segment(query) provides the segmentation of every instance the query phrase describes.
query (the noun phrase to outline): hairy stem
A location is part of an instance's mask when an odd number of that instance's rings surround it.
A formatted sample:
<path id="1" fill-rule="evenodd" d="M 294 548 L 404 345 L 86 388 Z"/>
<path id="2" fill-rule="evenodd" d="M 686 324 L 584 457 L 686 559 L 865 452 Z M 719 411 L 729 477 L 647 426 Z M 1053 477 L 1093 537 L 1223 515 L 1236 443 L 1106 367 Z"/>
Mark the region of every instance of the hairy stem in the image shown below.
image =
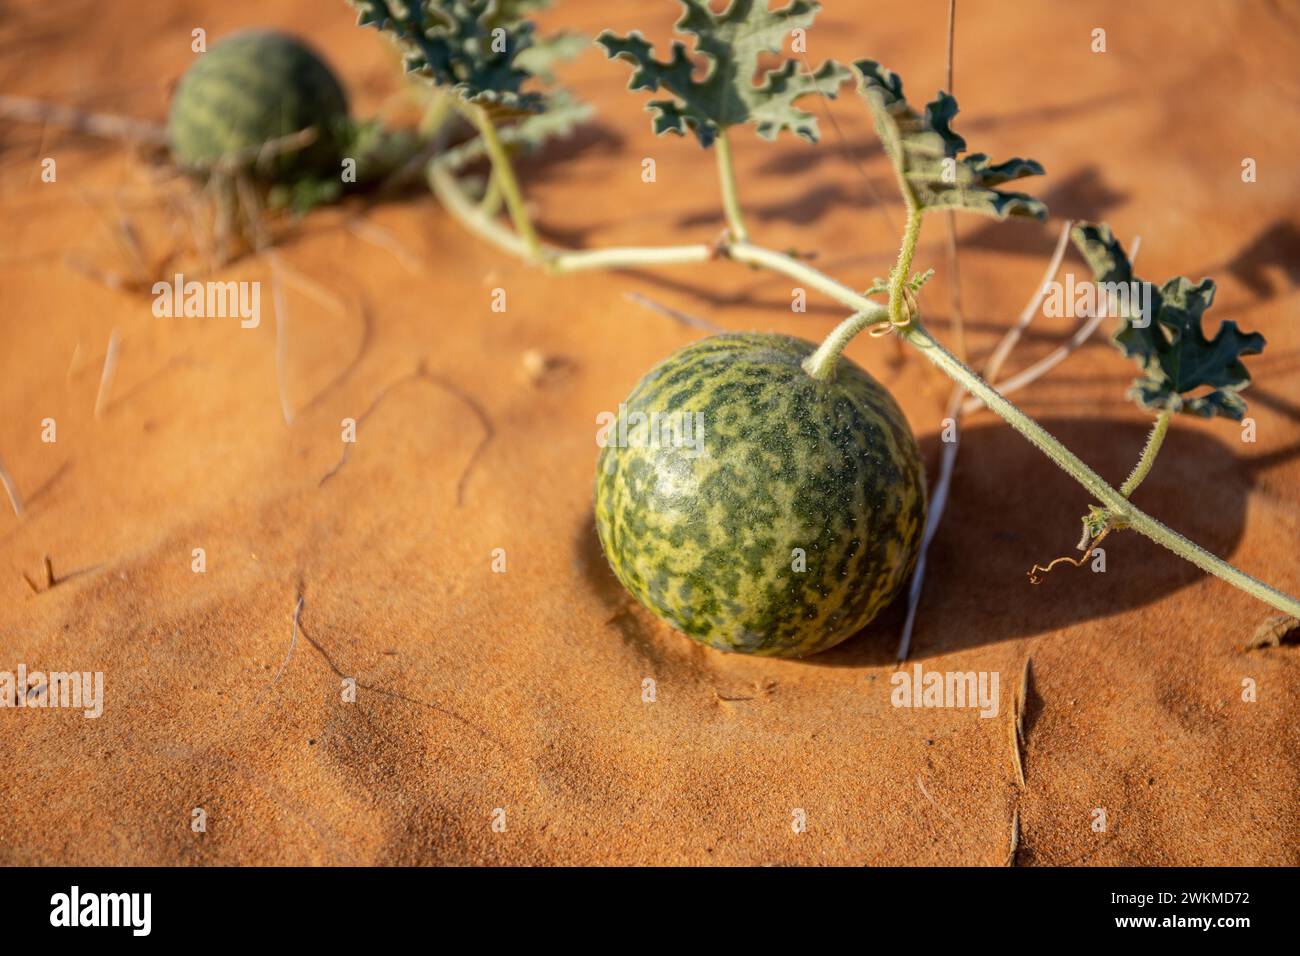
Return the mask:
<path id="1" fill-rule="evenodd" d="M 816 351 L 804 361 L 803 366 L 810 376 L 820 381 L 829 380 L 839 356 L 850 341 L 866 327 L 879 323 L 889 314 L 886 306 L 872 303 L 875 308 L 867 312 L 857 312 L 842 322 L 825 338 Z"/>
<path id="2" fill-rule="evenodd" d="M 1173 413 L 1167 409 L 1161 411 L 1151 431 L 1138 463 L 1120 488 L 1120 493 L 1126 498 L 1130 497 L 1150 471 L 1163 443 Z"/>
<path id="3" fill-rule="evenodd" d="M 508 254 L 533 262 L 536 255 L 517 234 L 492 217 L 487 216 L 464 194 L 451 171 L 444 163 L 434 160 L 426 168 L 426 175 L 431 189 L 442 205 L 463 226 Z"/>
<path id="4" fill-rule="evenodd" d="M 1010 402 L 951 354 L 916 322 L 899 332 L 930 361 L 962 384 L 1100 501 L 1128 526 L 1197 566 L 1263 601 L 1293 616 L 1300 616 L 1300 602 L 1243 572 L 1139 510 L 1041 426 Z"/>
<path id="5" fill-rule="evenodd" d="M 746 242 L 748 237 L 739 200 L 730 142 L 725 128 L 719 132 L 715 144 L 724 211 L 731 240 L 738 242 Z"/>
<path id="6" fill-rule="evenodd" d="M 923 213 L 917 205 L 909 203 L 903 239 L 901 243 L 897 260 L 890 278 L 889 295 L 889 319 L 896 327 L 906 324 L 910 317 L 904 315 L 905 304 L 903 294 L 919 237 Z"/>
<path id="7" fill-rule="evenodd" d="M 481 135 L 491 163 L 494 179 L 504 199 L 512 221 L 530 259 L 537 259 L 540 255 L 540 242 L 528 213 L 512 164 L 491 117 L 483 107 L 470 107 L 470 116 Z"/>
<path id="8" fill-rule="evenodd" d="M 896 328 L 907 320 L 903 317 L 903 292 L 919 238 L 922 216 L 921 208 L 909 202 L 907 220 L 897 260 L 890 277 L 888 306 L 884 307 L 871 303 L 872 309 L 857 311 L 833 330 L 804 364 L 805 370 L 816 380 L 827 380 L 832 373 L 836 360 L 850 341 L 866 327 L 879 323 L 886 315 Z"/>
<path id="9" fill-rule="evenodd" d="M 902 337 L 919 350 L 921 354 L 983 402 L 1126 523 L 1130 527 L 1202 569 L 1290 615 L 1300 616 L 1300 601 L 1243 572 L 1139 510 L 1038 423 L 1024 413 L 946 349 L 916 321 L 897 330 Z M 875 322 L 885 312 L 884 308 L 793 258 L 744 243 L 731 248 L 731 258 L 778 271 L 807 283 L 861 314 L 875 313 Z M 873 322 L 855 315 L 850 321 L 860 329 Z"/>
<path id="10" fill-rule="evenodd" d="M 466 228 L 510 255 L 545 264 L 551 271 L 563 273 L 595 269 L 608 269 L 705 262 L 719 253 L 713 246 L 701 244 L 652 247 L 617 247 L 588 251 L 567 251 L 539 244 L 536 253 L 530 252 L 520 237 L 489 214 L 482 204 L 476 204 L 465 195 L 451 169 L 444 163 L 434 161 L 427 166 L 426 174 L 431 190 L 451 215 Z"/>
<path id="11" fill-rule="evenodd" d="M 1043 428 L 947 350 L 916 320 L 894 329 L 930 361 L 1007 422 L 1130 527 L 1202 569 L 1290 615 L 1300 617 L 1300 601 L 1248 575 L 1145 514 Z M 719 256 L 781 273 L 825 294 L 855 313 L 822 344 L 829 351 L 832 339 L 840 350 L 856 333 L 888 316 L 890 310 L 791 256 L 743 241 L 730 241 L 718 250 L 708 246 L 664 247 L 656 249 L 617 249 L 586 253 L 554 253 L 551 262 L 562 272 L 570 269 L 702 261 Z M 503 250 L 535 261 L 538 255 L 502 225 L 485 220 L 459 190 L 452 175 L 435 161 L 429 166 L 429 178 L 434 191 L 456 217 Z M 911 254 L 906 237 L 898 260 L 905 269 L 910 267 Z M 919 224 L 912 228 L 909 215 L 909 232 L 919 231 Z M 917 237 L 913 235 L 910 243 L 914 252 Z"/>

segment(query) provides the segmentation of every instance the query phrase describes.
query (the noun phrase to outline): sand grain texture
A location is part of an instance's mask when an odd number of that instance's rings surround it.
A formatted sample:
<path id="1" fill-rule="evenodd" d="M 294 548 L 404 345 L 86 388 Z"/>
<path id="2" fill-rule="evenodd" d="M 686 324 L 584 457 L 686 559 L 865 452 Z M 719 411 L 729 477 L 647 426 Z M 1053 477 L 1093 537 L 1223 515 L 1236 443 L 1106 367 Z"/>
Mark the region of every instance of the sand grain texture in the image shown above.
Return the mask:
<path id="1" fill-rule="evenodd" d="M 268 261 L 244 258 L 221 277 L 263 281 L 263 324 L 243 331 L 232 320 L 154 319 L 148 297 L 112 290 L 67 267 L 67 255 L 122 268 L 109 225 L 121 209 L 139 219 L 145 240 L 165 248 L 168 218 L 129 150 L 56 130 L 6 124 L 0 160 L 0 455 L 28 504 L 23 520 L 0 510 L 0 668 L 104 670 L 107 709 L 97 721 L 59 710 L 0 711 L 0 863 L 21 864 L 745 863 L 1002 865 L 1014 810 L 1020 810 L 1019 864 L 1298 864 L 1298 648 L 1239 650 L 1270 610 L 1131 534 L 1110 539 L 1106 575 L 1063 569 L 1031 588 L 1025 569 L 1073 548 L 1087 495 L 987 412 L 969 420 L 946 520 L 934 545 L 912 653 L 927 669 L 999 671 L 1004 711 L 989 721 L 968 710 L 900 710 L 888 702 L 899 608 L 849 643 L 807 662 L 754 660 L 702 650 L 633 606 L 604 566 L 590 517 L 596 423 L 658 358 L 704 334 L 627 300 L 629 291 L 726 327 L 822 337 L 842 315 L 813 295 L 807 315 L 791 315 L 789 281 L 731 265 L 548 278 L 466 236 L 426 194 L 366 210 L 367 221 L 396 237 L 418 266 L 345 228 L 360 206 L 321 211 L 279 236 L 278 256 L 345 304 L 340 310 L 289 284 L 286 389 L 296 420 L 281 420 Z M 958 20 L 958 129 L 977 151 L 1039 158 L 1049 176 L 1029 185 L 1053 210 L 1047 225 L 962 222 L 962 281 L 973 349 L 986 355 L 1037 282 L 1063 217 L 1107 219 L 1126 242 L 1141 233 L 1143 276 L 1214 275 L 1221 285 L 1214 311 L 1270 338 L 1248 397 L 1259 441 L 1244 445 L 1234 424 L 1178 421 L 1138 501 L 1169 524 L 1286 591 L 1298 593 L 1300 385 L 1297 18 L 1284 4 L 1193 1 L 1179 6 L 1016 4 L 1015 15 Z M 189 30 L 203 24 L 212 38 L 255 23 L 303 28 L 339 69 L 362 116 L 399 88 L 389 47 L 341 4 L 121 2 L 107 18 L 91 3 L 16 3 L 0 25 L 0 72 L 6 92 L 161 119 L 169 86 L 189 62 Z M 564 74 L 600 115 L 583 137 L 522 169 L 545 234 L 580 246 L 712 240 L 721 228 L 711 157 L 688 140 L 654 138 L 622 66 L 593 49 Z M 818 267 L 863 288 L 890 267 L 896 241 L 870 203 L 859 163 L 902 219 L 866 110 L 847 90 L 819 147 L 738 135 L 736 151 L 752 233 L 768 247 L 819 250 Z M 1121 481 L 1141 448 L 1146 421 L 1122 396 L 1132 367 L 1100 339 L 1020 396 L 1023 406 L 1112 481 Z M 813 59 L 874 57 L 900 72 L 919 103 L 943 80 L 942 5 L 831 2 L 809 37 Z M 893 390 L 922 442 L 933 478 L 947 385 L 918 357 L 897 368 L 892 344 L 862 337 L 848 352 Z M 544 19 L 593 33 L 606 26 L 667 40 L 671 6 L 565 0 Z M 1021 789 L 1008 745 L 1009 703 L 1026 655 L 1033 656 Z M 946 334 L 941 220 L 929 225 L 916 263 L 941 269 L 922 301 L 937 332 Z M 1067 336 L 1071 320 L 1039 319 L 1010 361 L 1014 371 Z M 121 339 L 112 393 L 95 419 L 100 368 L 114 328 Z M 341 469 L 340 420 L 369 412 Z M 33 596 L 46 553 L 66 582 Z M 57 158 L 58 183 L 40 183 L 38 160 Z M 1106 26 L 1109 52 L 1089 53 L 1089 32 Z M 1239 181 L 1244 156 L 1258 160 L 1259 182 Z M 491 289 L 507 289 L 507 313 L 490 311 Z M 657 159 L 657 183 L 640 182 L 644 156 Z M 45 417 L 58 421 L 57 443 L 40 442 Z M 207 833 L 190 832 L 194 807 L 207 811 Z M 492 549 L 506 550 L 508 572 L 492 573 Z M 1242 679 L 1257 681 L 1258 702 L 1241 701 Z M 191 573 L 191 549 L 202 547 L 208 571 Z M 343 677 L 358 682 L 356 703 L 341 700 Z"/>

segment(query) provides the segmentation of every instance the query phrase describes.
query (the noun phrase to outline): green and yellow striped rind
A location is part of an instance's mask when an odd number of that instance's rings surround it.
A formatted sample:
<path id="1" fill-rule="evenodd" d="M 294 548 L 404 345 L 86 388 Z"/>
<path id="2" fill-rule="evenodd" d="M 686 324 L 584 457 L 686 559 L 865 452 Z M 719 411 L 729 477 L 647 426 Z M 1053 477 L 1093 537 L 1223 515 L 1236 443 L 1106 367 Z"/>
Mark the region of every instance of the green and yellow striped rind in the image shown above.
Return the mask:
<path id="1" fill-rule="evenodd" d="M 842 356 L 827 381 L 815 381 L 800 365 L 816 346 L 788 336 L 743 334 L 709 337 L 674 354 L 650 371 L 626 399 L 599 455 L 595 491 L 596 526 L 605 554 L 616 576 L 640 603 L 692 639 L 722 650 L 796 658 L 830 648 L 862 628 L 895 597 L 915 565 L 924 526 L 926 503 L 923 464 L 907 421 L 886 388 Z M 681 422 L 681 413 L 703 414 L 703 437 L 698 454 L 686 441 L 649 441 L 635 414 L 659 413 L 658 422 Z M 802 549 L 806 568 L 799 572 L 796 549 Z M 620 443 L 620 426 L 629 437 Z"/>
<path id="2" fill-rule="evenodd" d="M 239 33 L 221 40 L 195 60 L 179 81 L 170 106 L 167 129 L 172 152 L 178 165 L 189 170 L 204 171 L 221 159 L 259 148 L 264 144 L 312 126 L 317 131 L 315 140 L 303 149 L 280 157 L 272 166 L 275 177 L 312 172 L 337 172 L 349 121 L 346 94 L 328 65 L 305 43 L 281 32 L 259 30 Z"/>

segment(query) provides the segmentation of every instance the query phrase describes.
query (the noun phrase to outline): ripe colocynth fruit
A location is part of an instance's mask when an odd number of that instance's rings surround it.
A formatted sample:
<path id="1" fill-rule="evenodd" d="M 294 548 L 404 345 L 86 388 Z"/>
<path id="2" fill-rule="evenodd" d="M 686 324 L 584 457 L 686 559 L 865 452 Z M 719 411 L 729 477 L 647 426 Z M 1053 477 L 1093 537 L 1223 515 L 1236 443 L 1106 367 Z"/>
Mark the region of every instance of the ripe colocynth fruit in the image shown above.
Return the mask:
<path id="1" fill-rule="evenodd" d="M 345 93 L 330 67 L 302 41 L 279 32 L 260 30 L 235 34 L 218 42 L 183 74 L 173 97 L 168 118 L 168 136 L 177 164 L 185 169 L 206 168 L 220 160 L 258 148 L 270 142 L 308 128 L 316 129 L 316 139 L 304 148 L 277 159 L 274 168 L 279 175 L 305 171 L 337 171 L 341 143 L 347 132 L 348 110 Z"/>
<path id="2" fill-rule="evenodd" d="M 595 497 L 596 527 L 615 575 L 644 606 L 697 641 L 719 649 L 774 656 L 805 656 L 833 646 L 863 627 L 894 598 L 914 567 L 924 526 L 926 501 L 923 465 L 907 420 L 884 386 L 842 356 L 824 382 L 813 378 L 801 365 L 816 346 L 785 335 L 746 334 L 709 337 L 673 354 L 649 372 L 629 395 L 598 461 Z"/>

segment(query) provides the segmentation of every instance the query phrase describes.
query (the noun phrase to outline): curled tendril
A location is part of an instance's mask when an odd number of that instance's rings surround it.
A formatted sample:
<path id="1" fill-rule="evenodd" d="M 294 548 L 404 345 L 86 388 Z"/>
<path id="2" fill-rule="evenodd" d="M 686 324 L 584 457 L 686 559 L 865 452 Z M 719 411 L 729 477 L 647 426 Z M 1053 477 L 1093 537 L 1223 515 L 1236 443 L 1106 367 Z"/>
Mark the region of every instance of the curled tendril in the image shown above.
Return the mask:
<path id="1" fill-rule="evenodd" d="M 1039 584 L 1043 579 L 1043 575 L 1050 573 L 1058 564 L 1068 563 L 1076 567 L 1082 567 L 1088 560 L 1101 542 L 1110 532 L 1111 528 L 1105 528 L 1102 532 L 1092 539 L 1083 555 L 1078 558 L 1066 556 L 1058 557 L 1045 566 L 1036 563 L 1027 573 L 1031 584 Z"/>
<path id="2" fill-rule="evenodd" d="M 886 318 L 868 327 L 867 331 L 870 336 L 878 338 L 910 326 L 913 320 L 919 318 L 920 312 L 917 302 L 916 295 L 935 273 L 933 269 L 929 269 L 922 273 L 918 273 L 905 283 L 902 288 L 904 303 L 901 320 L 896 322 L 891 318 Z M 888 284 L 883 280 L 877 277 L 865 294 L 870 295 L 888 292 Z"/>

